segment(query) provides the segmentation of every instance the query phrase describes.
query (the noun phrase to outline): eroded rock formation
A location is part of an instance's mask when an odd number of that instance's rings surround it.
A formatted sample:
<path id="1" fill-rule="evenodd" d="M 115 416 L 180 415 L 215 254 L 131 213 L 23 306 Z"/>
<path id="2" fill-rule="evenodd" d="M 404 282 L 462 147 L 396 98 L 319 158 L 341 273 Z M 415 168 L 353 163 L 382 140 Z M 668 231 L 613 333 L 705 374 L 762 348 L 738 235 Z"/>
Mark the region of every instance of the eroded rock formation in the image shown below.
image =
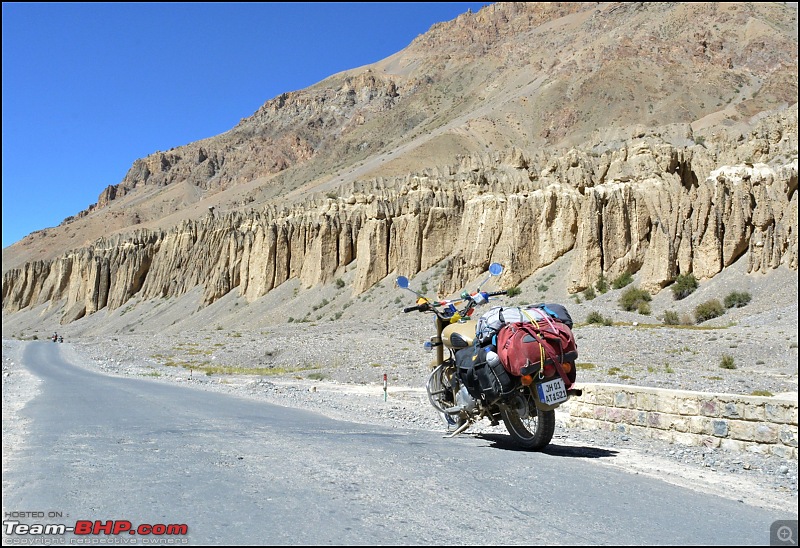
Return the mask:
<path id="1" fill-rule="evenodd" d="M 361 293 L 393 272 L 411 275 L 446 260 L 441 292 L 450 293 L 483 272 L 492 260 L 505 264 L 504 285 L 514 285 L 572 250 L 569 290 L 581 291 L 603 275 L 611 279 L 625 272 L 638 273 L 640 286 L 656 293 L 680 274 L 692 272 L 700 279 L 712 277 L 746 253 L 751 271 L 765 271 L 782 265 L 797 270 L 797 106 L 765 120 L 746 140 L 717 134 L 707 146 L 676 147 L 649 135 L 600 154 L 571 149 L 562 155 L 534 156 L 515 150 L 498 157 L 463 157 L 457 165 L 399 178 L 364 181 L 342 189 L 337 199 L 319 196 L 293 208 L 237 212 L 184 222 L 168 230 L 137 230 L 127 235 L 104 239 L 53 260 L 32 262 L 4 273 L 3 306 L 8 313 L 41 303 L 67 301 L 62 322 L 70 322 L 104 308 L 117 309 L 133 297 L 151 299 L 181 295 L 202 285 L 206 305 L 233 290 L 251 302 L 291 278 L 298 278 L 307 287 L 331 282 L 355 260 L 354 294 Z"/>

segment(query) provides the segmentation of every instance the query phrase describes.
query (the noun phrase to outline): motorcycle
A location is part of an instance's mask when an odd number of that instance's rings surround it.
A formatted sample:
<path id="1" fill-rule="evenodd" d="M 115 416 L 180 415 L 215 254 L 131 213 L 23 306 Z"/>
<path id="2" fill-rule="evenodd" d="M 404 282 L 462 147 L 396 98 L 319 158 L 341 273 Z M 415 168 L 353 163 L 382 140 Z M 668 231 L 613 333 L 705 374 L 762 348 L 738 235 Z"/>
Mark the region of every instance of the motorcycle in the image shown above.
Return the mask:
<path id="1" fill-rule="evenodd" d="M 487 344 L 482 348 L 475 344 L 478 321 L 472 318 L 477 307 L 498 296 L 507 295 L 507 290 L 482 293 L 481 288 L 489 279 L 502 273 L 504 267 L 498 263 L 491 263 L 487 278 L 480 283 L 474 292 L 463 291 L 457 298 L 448 300 L 431 300 L 411 289 L 408 278 L 399 275 L 395 281 L 397 286 L 417 295 L 416 305 L 402 309 L 404 313 L 416 311 L 433 314 L 435 334 L 424 344 L 425 348 L 436 352 L 426 383 L 426 390 L 431 404 L 443 420 L 450 437 L 457 436 L 482 419 L 487 418 L 493 426 L 502 421 L 515 444 L 524 449 L 538 451 L 543 449 L 551 442 L 555 429 L 555 409 L 574 395 L 579 397 L 581 390 L 567 387 L 551 366 L 548 370 L 543 368 L 534 375 L 514 376 L 505 371 L 493 346 Z M 488 378 L 503 387 L 498 390 L 475 390 L 475 377 Z M 478 350 L 482 351 L 477 362 Z"/>

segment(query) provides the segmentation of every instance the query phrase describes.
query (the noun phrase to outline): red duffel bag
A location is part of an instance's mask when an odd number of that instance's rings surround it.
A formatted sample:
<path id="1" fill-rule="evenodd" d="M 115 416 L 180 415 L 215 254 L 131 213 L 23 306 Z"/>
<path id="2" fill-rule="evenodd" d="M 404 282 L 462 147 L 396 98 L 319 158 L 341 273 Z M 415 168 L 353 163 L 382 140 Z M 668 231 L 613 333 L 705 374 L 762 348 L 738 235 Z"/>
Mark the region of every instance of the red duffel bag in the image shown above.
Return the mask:
<path id="1" fill-rule="evenodd" d="M 502 327 L 497 336 L 497 352 L 504 367 L 511 374 L 516 376 L 533 375 L 546 378 L 561 376 L 566 388 L 570 388 L 576 379 L 575 362 L 577 358 L 577 347 L 574 335 L 566 324 L 556 321 L 551 322 L 511 323 Z"/>

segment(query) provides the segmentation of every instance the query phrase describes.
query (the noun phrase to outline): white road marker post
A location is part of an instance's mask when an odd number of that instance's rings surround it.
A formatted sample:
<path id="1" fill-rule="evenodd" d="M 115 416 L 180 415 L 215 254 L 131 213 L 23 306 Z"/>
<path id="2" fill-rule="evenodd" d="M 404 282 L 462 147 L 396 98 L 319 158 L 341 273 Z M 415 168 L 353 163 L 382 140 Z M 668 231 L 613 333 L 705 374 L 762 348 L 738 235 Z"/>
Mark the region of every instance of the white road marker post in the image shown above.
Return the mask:
<path id="1" fill-rule="evenodd" d="M 388 386 L 387 375 L 385 372 L 383 375 L 384 400 L 386 402 L 387 400 L 387 390 Z"/>

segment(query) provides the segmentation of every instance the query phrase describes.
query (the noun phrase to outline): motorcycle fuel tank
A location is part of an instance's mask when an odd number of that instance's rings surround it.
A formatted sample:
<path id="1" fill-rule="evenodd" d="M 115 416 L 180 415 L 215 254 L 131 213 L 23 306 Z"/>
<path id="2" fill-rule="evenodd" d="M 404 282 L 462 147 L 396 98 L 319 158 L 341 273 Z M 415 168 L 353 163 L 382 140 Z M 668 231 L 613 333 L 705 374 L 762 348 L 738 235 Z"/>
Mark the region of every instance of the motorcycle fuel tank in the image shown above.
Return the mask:
<path id="1" fill-rule="evenodd" d="M 474 320 L 467 320 L 449 324 L 442 330 L 442 341 L 445 347 L 453 349 L 459 349 L 468 347 L 472 345 L 476 335 L 476 328 L 477 322 Z"/>

